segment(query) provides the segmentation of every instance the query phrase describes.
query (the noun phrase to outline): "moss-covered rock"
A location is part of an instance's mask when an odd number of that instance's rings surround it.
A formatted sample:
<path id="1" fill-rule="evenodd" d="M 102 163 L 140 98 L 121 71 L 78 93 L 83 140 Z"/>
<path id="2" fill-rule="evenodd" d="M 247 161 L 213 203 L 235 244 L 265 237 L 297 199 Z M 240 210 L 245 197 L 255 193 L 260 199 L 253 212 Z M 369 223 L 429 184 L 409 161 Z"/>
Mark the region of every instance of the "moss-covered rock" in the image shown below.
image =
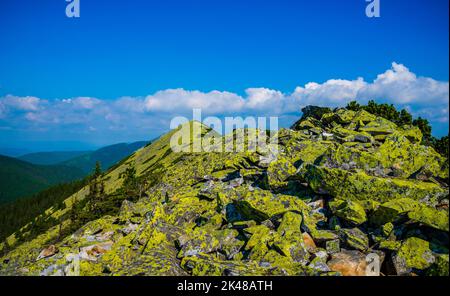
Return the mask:
<path id="1" fill-rule="evenodd" d="M 289 257 L 292 261 L 301 263 L 306 264 L 309 258 L 309 253 L 303 241 L 303 236 L 300 229 L 302 221 L 302 215 L 297 213 L 292 212 L 288 212 L 283 215 L 281 223 L 277 230 L 280 236 L 276 238 L 273 245 L 279 252 L 285 256 Z"/>
<path id="2" fill-rule="evenodd" d="M 408 213 L 408 218 L 414 221 L 419 222 L 431 227 L 444 231 L 449 231 L 449 215 L 448 211 L 444 210 L 438 210 L 434 208 L 422 204 Z"/>
<path id="3" fill-rule="evenodd" d="M 353 223 L 359 225 L 367 221 L 367 216 L 365 210 L 357 201 L 347 200 L 341 200 L 337 199 L 330 202 L 329 206 L 332 211 L 336 216 Z"/>
<path id="4" fill-rule="evenodd" d="M 448 177 L 448 170 L 444 167 L 445 159 L 436 152 L 435 152 L 433 148 L 424 146 L 417 143 L 413 144 L 403 132 L 399 131 L 387 137 L 384 142 L 377 150 L 374 155 L 383 167 L 392 169 L 395 175 L 400 177 L 407 178 L 415 174 L 417 179 L 427 179 L 432 176 L 442 178 L 444 179 Z M 421 175 L 417 173 L 421 171 Z"/>
<path id="5" fill-rule="evenodd" d="M 383 249 L 393 251 L 398 251 L 400 248 L 402 244 L 401 241 L 384 240 L 379 243 L 379 249 Z"/>
<path id="6" fill-rule="evenodd" d="M 347 199 L 356 200 L 363 200 L 372 199 L 379 202 L 385 202 L 394 199 L 406 197 L 416 200 L 419 200 L 431 195 L 440 194 L 446 192 L 440 186 L 434 183 L 392 178 L 393 179 L 370 176 L 363 172 L 350 172 L 345 170 L 334 168 L 319 167 L 314 165 L 307 165 L 304 169 L 300 171 L 300 177 L 307 182 L 314 191 L 320 194 L 329 194 L 335 197 L 345 196 Z"/>
<path id="7" fill-rule="evenodd" d="M 435 261 L 431 267 L 426 271 L 426 275 L 431 276 L 449 276 L 449 255 L 447 254 L 440 254 L 435 257 Z"/>
<path id="8" fill-rule="evenodd" d="M 368 237 L 363 231 L 358 228 L 353 228 L 351 229 L 342 229 L 339 231 L 341 238 L 345 245 L 351 248 L 352 249 L 356 249 L 362 251 L 366 251 L 369 247 L 369 241 Z"/>
<path id="9" fill-rule="evenodd" d="M 294 211 L 301 212 L 308 209 L 308 206 L 300 199 L 298 197 L 280 194 L 274 194 L 269 191 L 257 189 L 249 193 L 243 198 L 236 201 L 236 206 L 243 216 L 247 217 L 249 220 L 262 221 L 266 220 L 275 215 L 283 214 L 288 211 Z"/>
<path id="10" fill-rule="evenodd" d="M 381 225 L 386 223 L 393 222 L 402 217 L 402 215 L 419 208 L 420 204 L 418 201 L 407 198 L 398 198 L 400 199 L 395 199 L 387 202 L 380 205 L 370 218 L 371 222 L 377 225 Z"/>
<path id="11" fill-rule="evenodd" d="M 267 175 L 269 186 L 274 189 L 277 189 L 286 186 L 287 184 L 286 180 L 291 176 L 295 175 L 297 169 L 293 165 L 288 159 L 284 158 L 280 158 L 270 164 L 267 170 Z"/>
<path id="12" fill-rule="evenodd" d="M 435 262 L 435 258 L 432 253 L 429 242 L 419 238 L 415 237 L 410 237 L 405 240 L 402 244 L 397 253 L 393 255 L 393 260 L 397 274 L 402 275 L 409 274 L 417 270 L 424 270 L 431 266 Z"/>
<path id="13" fill-rule="evenodd" d="M 332 239 L 334 240 L 330 240 L 326 241 L 326 250 L 328 254 L 340 253 L 340 240 L 338 239 Z"/>

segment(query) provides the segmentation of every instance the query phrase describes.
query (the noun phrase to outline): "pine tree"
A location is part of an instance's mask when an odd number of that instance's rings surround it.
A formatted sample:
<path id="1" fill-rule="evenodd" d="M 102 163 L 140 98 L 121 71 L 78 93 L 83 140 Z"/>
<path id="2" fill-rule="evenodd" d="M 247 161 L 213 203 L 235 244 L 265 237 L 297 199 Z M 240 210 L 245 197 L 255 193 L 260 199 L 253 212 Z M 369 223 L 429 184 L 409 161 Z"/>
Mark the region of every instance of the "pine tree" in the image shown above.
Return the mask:
<path id="1" fill-rule="evenodd" d="M 101 165 L 99 161 L 97 161 L 92 175 L 91 180 L 89 187 L 89 193 L 88 197 L 90 205 L 90 209 L 93 214 L 100 214 L 101 210 L 99 205 L 103 198 L 104 192 L 104 182 L 101 177 L 102 174 Z"/>
<path id="2" fill-rule="evenodd" d="M 131 163 L 126 169 L 122 176 L 124 179 L 122 186 L 122 190 L 124 195 L 127 197 L 131 197 L 131 198 L 135 197 L 138 193 L 138 180 L 136 176 L 136 170 L 135 168 Z"/>
<path id="3" fill-rule="evenodd" d="M 400 113 L 399 120 L 399 125 L 411 125 L 412 123 L 412 116 L 409 112 L 404 109 L 402 109 Z"/>

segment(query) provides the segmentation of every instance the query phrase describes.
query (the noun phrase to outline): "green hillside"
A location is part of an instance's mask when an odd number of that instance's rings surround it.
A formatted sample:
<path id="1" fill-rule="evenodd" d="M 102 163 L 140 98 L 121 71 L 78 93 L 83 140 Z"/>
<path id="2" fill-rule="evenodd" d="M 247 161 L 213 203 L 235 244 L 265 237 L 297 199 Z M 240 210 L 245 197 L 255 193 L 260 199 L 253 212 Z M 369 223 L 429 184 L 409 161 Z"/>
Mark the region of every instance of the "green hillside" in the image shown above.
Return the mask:
<path id="1" fill-rule="evenodd" d="M 87 175 L 92 169 L 97 161 L 99 161 L 104 169 L 107 169 L 114 164 L 132 153 L 136 150 L 146 145 L 149 142 L 143 141 L 131 143 L 129 144 L 125 143 L 121 143 L 108 146 L 99 149 L 90 153 L 84 154 L 68 160 L 64 161 L 58 164 L 74 167 L 81 170 Z"/>
<path id="2" fill-rule="evenodd" d="M 42 165 L 52 165 L 72 159 L 76 157 L 90 153 L 93 151 L 54 151 L 50 152 L 39 152 L 26 154 L 16 158 L 21 160 L 35 164 Z"/>
<path id="3" fill-rule="evenodd" d="M 67 198 L 78 191 L 88 183 L 88 176 L 87 178 L 76 180 L 71 182 L 58 184 L 25 198 L 21 198 L 4 204 L 0 204 L 0 242 L 8 236 L 18 230 L 48 209 L 59 205 Z M 34 223 L 34 228 L 42 230 L 49 223 L 41 220 Z"/>
<path id="4" fill-rule="evenodd" d="M 0 155 L 0 203 L 11 201 L 20 198 L 25 197 L 44 189 L 52 185 L 70 181 L 83 177 L 85 174 L 82 170 L 64 165 L 35 165 L 24 161 L 9 157 Z"/>

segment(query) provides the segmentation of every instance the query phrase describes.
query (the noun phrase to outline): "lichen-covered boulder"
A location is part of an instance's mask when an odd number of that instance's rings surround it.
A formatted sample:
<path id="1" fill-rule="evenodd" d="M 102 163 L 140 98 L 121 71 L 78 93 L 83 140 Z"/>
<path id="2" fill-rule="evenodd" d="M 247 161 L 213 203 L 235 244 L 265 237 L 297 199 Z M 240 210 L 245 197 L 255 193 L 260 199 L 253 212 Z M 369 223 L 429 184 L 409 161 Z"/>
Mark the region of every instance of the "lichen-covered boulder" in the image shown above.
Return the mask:
<path id="1" fill-rule="evenodd" d="M 303 212 L 302 213 L 302 226 L 301 224 L 302 230 L 303 230 L 310 234 L 310 235 L 314 240 L 316 242 L 322 243 L 331 240 L 337 239 L 338 235 L 332 231 L 331 230 L 321 229 L 318 228 L 317 225 L 319 221 L 313 216 L 308 214 L 309 213 L 305 211 Z"/>
<path id="2" fill-rule="evenodd" d="M 416 126 L 410 126 L 406 125 L 408 126 L 403 126 L 402 134 L 410 141 L 413 143 L 421 143 L 423 138 L 423 135 L 420 129 Z"/>
<path id="3" fill-rule="evenodd" d="M 426 271 L 426 275 L 431 276 L 449 276 L 449 255 L 447 254 L 440 254 L 435 256 L 435 261 L 430 268 Z"/>
<path id="4" fill-rule="evenodd" d="M 399 198 L 387 202 L 380 205 L 370 218 L 371 222 L 377 225 L 381 225 L 386 223 L 393 222 L 398 219 L 402 217 L 403 214 L 407 213 L 416 209 L 420 207 L 420 203 L 418 201 L 407 198 Z"/>
<path id="5" fill-rule="evenodd" d="M 287 185 L 286 179 L 296 174 L 296 169 L 293 165 L 288 159 L 281 157 L 280 156 L 277 160 L 272 162 L 269 166 L 267 170 L 267 175 L 269 186 L 273 189 L 277 189 Z"/>
<path id="6" fill-rule="evenodd" d="M 306 163 L 314 163 L 318 158 L 331 149 L 331 150 L 335 150 L 335 145 L 333 142 L 316 140 L 302 140 L 301 142 L 294 140 L 286 143 L 286 152 L 287 156 L 293 164 Z"/>
<path id="7" fill-rule="evenodd" d="M 367 123 L 367 124 L 359 128 L 360 131 L 363 131 L 368 133 L 372 135 L 373 136 L 384 135 L 382 136 L 391 134 L 395 132 L 397 128 L 396 124 L 388 120 L 381 117 L 376 117 L 376 119 Z"/>
<path id="8" fill-rule="evenodd" d="M 178 253 L 178 257 L 181 258 L 187 256 L 194 256 L 201 253 L 205 254 L 220 251 L 225 254 L 231 260 L 240 250 L 244 243 L 243 241 L 237 239 L 238 231 L 233 229 L 217 230 L 211 230 L 206 227 L 200 227 L 195 229 L 190 233 L 179 237 L 178 241 L 181 248 L 180 252 Z"/>
<path id="9" fill-rule="evenodd" d="M 434 208 L 421 204 L 420 206 L 414 209 L 408 213 L 408 218 L 412 220 L 440 230 L 448 232 L 449 230 L 449 212 L 445 210 L 438 210 Z"/>
<path id="10" fill-rule="evenodd" d="M 340 240 L 338 239 L 334 239 L 332 240 L 326 241 L 326 250 L 328 254 L 340 253 Z"/>
<path id="11" fill-rule="evenodd" d="M 412 273 L 418 270 L 424 270 L 431 266 L 435 262 L 435 258 L 430 248 L 430 243 L 422 239 L 415 237 L 410 237 L 405 240 L 402 244 L 398 251 L 393 255 L 393 261 L 396 271 L 398 275 L 404 275 Z"/>
<path id="12" fill-rule="evenodd" d="M 337 199 L 330 202 L 329 206 L 332 211 L 336 216 L 341 218 L 349 222 L 359 225 L 367 221 L 367 216 L 364 208 L 357 201 L 347 200 L 341 200 Z"/>
<path id="13" fill-rule="evenodd" d="M 251 261 L 247 262 L 237 261 L 228 261 L 210 255 L 202 254 L 198 256 L 184 257 L 181 262 L 181 266 L 193 276 L 241 276 L 264 275 L 269 275 L 269 270 L 259 266 L 257 262 Z"/>
<path id="14" fill-rule="evenodd" d="M 415 222 L 421 223 L 427 226 L 449 232 L 449 215 L 447 210 L 438 210 L 430 206 L 423 204 L 418 201 L 407 198 L 401 198 L 399 199 L 393 200 L 380 205 L 371 217 L 371 222 L 375 224 L 380 225 L 385 223 L 392 222 L 405 217 Z"/>
<path id="15" fill-rule="evenodd" d="M 339 231 L 341 239 L 347 247 L 349 247 L 352 249 L 356 249 L 362 251 L 366 251 L 369 247 L 369 239 L 367 235 L 361 230 L 358 228 L 353 228 L 351 229 L 342 229 Z"/>
<path id="16" fill-rule="evenodd" d="M 304 210 L 308 210 L 308 206 L 300 199 L 298 197 L 280 194 L 277 195 L 265 190 L 257 189 L 248 193 L 245 197 L 236 201 L 236 205 L 241 214 L 249 219 L 249 220 L 262 221 L 266 220 L 275 215 L 283 214 L 288 211 L 294 211 L 301 212 Z"/>
<path id="17" fill-rule="evenodd" d="M 286 212 L 283 216 L 282 220 L 277 230 L 280 236 L 276 238 L 273 245 L 278 250 L 284 255 L 290 258 L 295 262 L 306 264 L 309 258 L 309 253 L 303 241 L 303 236 L 300 229 L 301 229 L 302 218 L 301 214 L 296 213 L 292 212 Z"/>
<path id="18" fill-rule="evenodd" d="M 344 196 L 348 199 L 357 200 L 366 200 L 371 199 L 380 202 L 385 202 L 397 198 L 408 197 L 415 200 L 419 200 L 429 196 L 432 196 L 444 193 L 446 191 L 435 183 L 392 178 L 383 178 L 371 176 L 363 172 L 352 172 L 340 169 L 334 168 L 319 167 L 314 165 L 308 165 L 299 172 L 300 178 L 307 182 L 312 190 L 320 194 L 329 194 L 335 197 Z"/>
<path id="19" fill-rule="evenodd" d="M 351 130 L 338 126 L 336 127 L 335 127 L 331 130 L 333 134 L 337 136 L 342 142 L 351 142 L 368 143 L 372 143 L 374 142 L 374 138 L 368 133 L 364 132 L 359 132 Z"/>
<path id="20" fill-rule="evenodd" d="M 445 159 L 436 152 L 433 148 L 421 145 L 420 143 L 413 143 L 401 132 L 396 132 L 386 138 L 385 142 L 375 151 L 374 155 L 376 158 L 384 168 L 391 168 L 396 176 L 406 178 L 415 175 L 416 179 L 426 180 L 432 177 L 438 177 L 444 179 L 448 177 L 448 169 L 445 168 Z"/>

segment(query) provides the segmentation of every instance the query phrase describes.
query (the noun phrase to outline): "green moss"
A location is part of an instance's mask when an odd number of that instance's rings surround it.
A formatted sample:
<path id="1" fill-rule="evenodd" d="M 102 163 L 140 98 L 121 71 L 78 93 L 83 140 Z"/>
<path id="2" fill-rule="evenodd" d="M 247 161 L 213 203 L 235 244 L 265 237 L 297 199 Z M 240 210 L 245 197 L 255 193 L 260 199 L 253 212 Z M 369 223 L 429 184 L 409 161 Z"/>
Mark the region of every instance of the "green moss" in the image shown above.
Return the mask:
<path id="1" fill-rule="evenodd" d="M 245 246 L 245 250 L 249 250 L 260 244 L 266 244 L 273 241 L 275 237 L 276 233 L 267 227 L 263 225 L 257 225 L 245 229 L 245 232 L 251 234 L 251 235 Z"/>
<path id="2" fill-rule="evenodd" d="M 335 239 L 333 240 L 326 241 L 326 250 L 328 254 L 340 253 L 340 241 L 339 239 Z"/>
<path id="3" fill-rule="evenodd" d="M 383 225 L 382 226 L 382 231 L 383 235 L 387 237 L 391 234 L 394 229 L 394 225 L 390 222 L 387 223 Z"/>
<path id="4" fill-rule="evenodd" d="M 431 276 L 449 276 L 449 255 L 447 254 L 441 254 L 443 255 L 438 255 L 437 254 L 435 263 L 427 270 L 426 275 Z"/>
<path id="5" fill-rule="evenodd" d="M 288 159 L 284 158 L 280 158 L 275 161 L 271 162 L 267 170 L 267 175 L 269 186 L 274 189 L 280 188 L 286 186 L 287 184 L 286 180 L 291 176 L 292 176 L 296 173 L 296 169 Z"/>
<path id="6" fill-rule="evenodd" d="M 241 213 L 250 220 L 263 221 L 275 215 L 283 214 L 288 211 L 294 211 L 301 212 L 309 207 L 300 199 L 298 197 L 280 194 L 276 195 L 273 194 L 269 191 L 259 189 L 255 189 L 254 191 L 248 192 L 245 198 L 236 201 L 236 206 Z"/>
<path id="7" fill-rule="evenodd" d="M 342 237 L 345 244 L 351 248 L 363 251 L 367 250 L 369 246 L 369 240 L 367 235 L 362 231 L 358 228 L 354 228 L 350 229 L 342 229 L 340 230 L 340 234 Z"/>
<path id="8" fill-rule="evenodd" d="M 276 237 L 273 244 L 276 249 L 283 255 L 288 257 L 295 262 L 300 262 L 306 264 L 309 258 L 309 254 L 305 246 L 302 238 L 302 234 L 300 229 L 302 221 L 302 217 L 299 213 L 288 212 L 283 215 L 282 220 L 277 230 L 280 236 Z"/>
<path id="9" fill-rule="evenodd" d="M 431 227 L 444 231 L 449 231 L 449 215 L 448 211 L 444 210 L 436 210 L 435 208 L 429 207 L 425 205 L 421 205 L 408 213 L 408 218 L 414 221 L 419 222 Z"/>
<path id="10" fill-rule="evenodd" d="M 315 192 L 322 194 L 326 193 L 335 197 L 344 196 L 348 199 L 355 200 L 364 200 L 371 199 L 380 202 L 385 202 L 394 199 L 406 197 L 416 200 L 419 200 L 428 196 L 445 192 L 441 187 L 433 183 L 392 178 L 392 179 L 370 176 L 363 172 L 351 172 L 335 168 L 318 167 L 313 165 L 307 165 L 305 169 L 301 172 L 301 178 L 306 181 Z"/>
<path id="11" fill-rule="evenodd" d="M 345 220 L 353 223 L 359 225 L 367 221 L 367 217 L 364 209 L 358 202 L 350 200 L 334 200 L 329 203 L 330 208 L 335 215 Z"/>
<path id="12" fill-rule="evenodd" d="M 380 249 L 384 249 L 388 250 L 395 251 L 399 250 L 402 244 L 400 241 L 398 241 L 384 240 L 379 243 L 379 247 Z"/>
<path id="13" fill-rule="evenodd" d="M 334 147 L 334 142 L 320 141 L 304 140 L 300 142 L 295 139 L 293 139 L 286 144 L 286 153 L 288 157 L 292 163 L 300 162 L 305 163 L 313 163 L 322 155 L 329 149 Z"/>
<path id="14" fill-rule="evenodd" d="M 406 178 L 419 171 L 423 171 L 425 174 L 439 177 L 444 179 L 448 177 L 448 171 L 444 167 L 445 159 L 436 152 L 430 147 L 423 146 L 418 143 L 414 144 L 410 142 L 405 134 L 401 132 L 396 132 L 386 138 L 385 142 L 381 145 L 374 155 L 379 161 L 384 168 L 393 168 L 398 176 Z"/>
<path id="15" fill-rule="evenodd" d="M 317 226 L 318 220 L 311 216 L 305 212 L 303 212 L 303 215 L 302 228 L 309 233 L 314 240 L 315 241 L 321 242 L 336 239 L 339 237 L 333 232 L 328 230 L 318 229 Z"/>
<path id="16" fill-rule="evenodd" d="M 434 263 L 435 259 L 430 249 L 430 244 L 426 241 L 416 237 L 410 237 L 405 240 L 402 244 L 394 258 L 394 261 L 398 274 L 405 274 L 414 270 L 412 269 L 424 270 L 429 267 Z"/>
<path id="17" fill-rule="evenodd" d="M 381 117 L 376 117 L 376 119 L 367 123 L 365 126 L 359 128 L 360 131 L 363 131 L 368 133 L 374 136 L 378 135 L 382 135 L 389 134 L 393 133 L 397 128 L 396 124 L 392 122 Z"/>
<path id="18" fill-rule="evenodd" d="M 388 202 L 381 204 L 371 217 L 371 222 L 377 225 L 381 225 L 389 222 L 393 222 L 402 217 L 402 215 L 409 212 L 419 208 L 420 205 L 418 201 L 407 198 L 400 198 L 398 199 L 392 200 Z"/>

